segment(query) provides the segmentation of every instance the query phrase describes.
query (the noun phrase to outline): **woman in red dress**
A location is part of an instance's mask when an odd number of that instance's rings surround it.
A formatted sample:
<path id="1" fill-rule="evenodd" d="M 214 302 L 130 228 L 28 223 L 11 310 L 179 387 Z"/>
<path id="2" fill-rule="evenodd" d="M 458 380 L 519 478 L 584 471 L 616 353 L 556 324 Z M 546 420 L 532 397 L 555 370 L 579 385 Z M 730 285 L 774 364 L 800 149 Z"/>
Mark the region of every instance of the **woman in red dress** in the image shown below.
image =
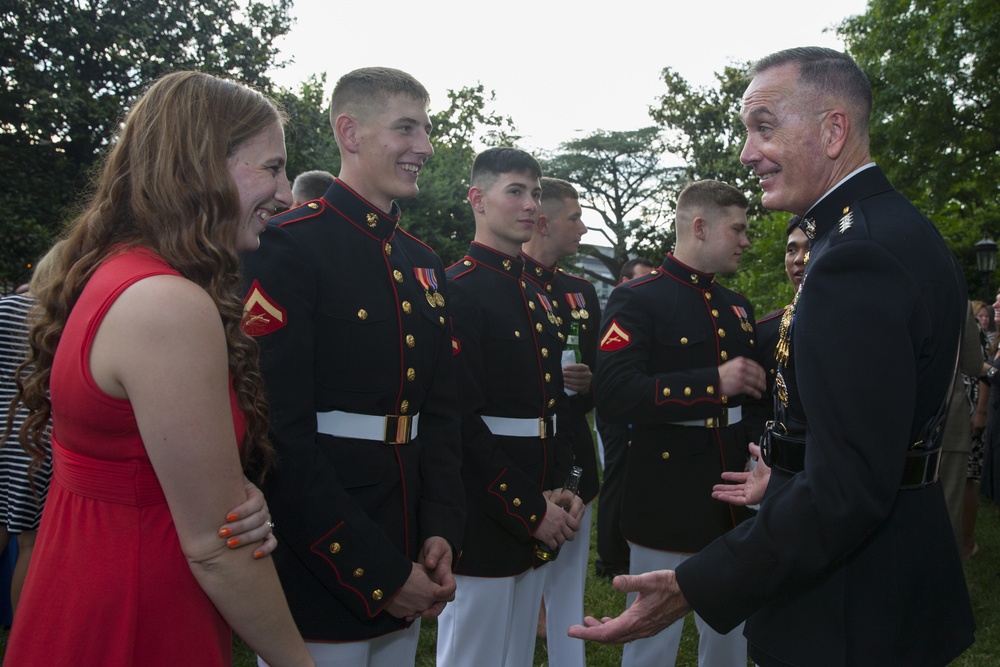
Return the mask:
<path id="1" fill-rule="evenodd" d="M 290 614 L 267 551 L 274 543 L 253 550 L 229 548 L 262 536 L 269 526 L 236 524 L 220 529 L 217 519 L 246 498 L 244 470 L 265 471 L 269 461 L 266 414 L 253 341 L 240 330 L 242 304 L 237 294 L 239 252 L 256 248 L 260 232 L 275 209 L 292 203 L 284 168 L 283 116 L 268 98 L 242 85 L 197 72 L 180 72 L 163 76 L 136 102 L 108 152 L 92 199 L 65 235 L 52 281 L 40 287 L 30 338 L 30 373 L 22 377 L 21 398 L 30 413 L 21 432 L 22 445 L 35 453 L 48 417 L 52 418 L 53 475 L 33 559 L 5 656 L 7 665 L 230 665 L 232 629 L 271 665 L 312 665 Z"/>

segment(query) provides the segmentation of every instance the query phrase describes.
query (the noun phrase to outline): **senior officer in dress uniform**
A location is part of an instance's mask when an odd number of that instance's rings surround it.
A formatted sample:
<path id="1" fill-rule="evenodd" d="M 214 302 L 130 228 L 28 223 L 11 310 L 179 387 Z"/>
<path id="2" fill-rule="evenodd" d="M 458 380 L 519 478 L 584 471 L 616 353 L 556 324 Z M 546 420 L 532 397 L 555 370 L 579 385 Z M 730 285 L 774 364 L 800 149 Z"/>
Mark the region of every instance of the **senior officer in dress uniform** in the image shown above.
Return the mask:
<path id="1" fill-rule="evenodd" d="M 331 119 L 342 159 L 340 176 L 321 198 L 273 219 L 262 236 L 260 250 L 242 258 L 247 288 L 245 329 L 258 337 L 262 351 L 262 369 L 272 411 L 272 436 L 280 462 L 265 486 L 280 543 L 274 559 L 293 615 L 318 665 L 400 666 L 414 663 L 420 616 L 435 616 L 455 591 L 452 562 L 461 542 L 465 515 L 460 470 L 460 430 L 444 268 L 434 251 L 398 227 L 401 215 L 394 200 L 416 196 L 419 170 L 432 154 L 426 89 L 406 72 L 383 68 L 366 68 L 346 74 L 336 86 L 331 103 Z"/>
<path id="2" fill-rule="evenodd" d="M 597 337 L 599 332 L 600 306 L 594 286 L 584 278 L 570 274 L 558 267 L 558 260 L 576 254 L 587 227 L 583 223 L 579 195 L 573 185 L 565 180 L 542 177 L 541 211 L 531 238 L 522 245 L 521 257 L 524 262 L 524 277 L 549 298 L 561 332 L 579 349 L 580 361 L 563 362 L 563 377 L 570 403 L 570 421 L 564 425 L 573 446 L 573 463 L 583 469 L 579 492 L 585 511 L 575 539 L 563 547 L 556 560 L 546 568 L 542 615 L 546 629 L 546 640 L 550 667 L 578 667 L 585 664 L 584 642 L 567 637 L 566 630 L 583 617 L 583 599 L 589 553 L 592 501 L 598 495 L 599 483 L 595 443 L 587 415 L 593 408 L 592 369 L 596 367 Z"/>
<path id="3" fill-rule="evenodd" d="M 781 407 L 778 445 L 764 452 L 772 471 L 759 514 L 684 563 L 678 569 L 616 580 L 620 590 L 640 591 L 639 602 L 621 617 L 604 621 L 586 618 L 587 628 L 571 628 L 572 635 L 609 641 L 626 641 L 654 632 L 693 608 L 718 630 L 727 631 L 745 618 L 751 657 L 761 666 L 947 665 L 974 641 L 974 623 L 960 562 L 936 472 L 940 418 L 954 371 L 965 302 L 965 283 L 939 233 L 890 183 L 870 158 L 868 130 L 872 96 L 867 78 L 847 55 L 826 48 L 803 47 L 774 53 L 755 64 L 740 114 L 749 132 L 741 158 L 761 177 L 764 206 L 803 216 L 802 228 L 811 241 L 806 272 L 782 334 Z"/>
<path id="4" fill-rule="evenodd" d="M 459 392 L 463 417 L 463 475 L 469 510 L 463 553 L 456 566 L 458 588 L 455 600 L 442 612 L 438 624 L 437 663 L 440 667 L 531 667 L 544 576 L 535 555 L 536 541 L 555 549 L 577 532 L 583 509 L 581 500 L 560 489 L 572 465 L 572 449 L 565 433 L 570 422 L 560 357 L 565 341 L 550 297 L 522 276 L 523 261 L 517 256 L 522 243 L 530 238 L 538 214 L 541 170 L 536 160 L 522 150 L 494 147 L 478 155 L 473 165 L 469 195 L 477 230 L 466 258 L 447 269 L 453 305 L 454 352 L 460 366 Z"/>
<path id="5" fill-rule="evenodd" d="M 613 291 L 603 321 L 596 380 L 598 407 L 609 420 L 632 424 L 632 439 L 627 461 L 621 526 L 631 548 L 630 573 L 635 574 L 666 568 L 671 569 L 749 516 L 749 511 L 711 498 L 711 490 L 723 471 L 741 471 L 745 468 L 748 439 L 741 421 L 744 397 L 760 398 L 765 386 L 765 371 L 757 361 L 752 307 L 744 297 L 718 284 L 715 274 L 736 272 L 747 241 L 746 197 L 732 186 L 707 179 L 687 186 L 678 197 L 675 221 L 677 243 L 660 268 Z M 746 643 L 740 632 L 715 633 L 698 617 L 700 665 L 746 667 Z M 674 664 L 683 623 L 677 623 L 659 636 L 627 645 L 623 653 L 623 667 Z"/>

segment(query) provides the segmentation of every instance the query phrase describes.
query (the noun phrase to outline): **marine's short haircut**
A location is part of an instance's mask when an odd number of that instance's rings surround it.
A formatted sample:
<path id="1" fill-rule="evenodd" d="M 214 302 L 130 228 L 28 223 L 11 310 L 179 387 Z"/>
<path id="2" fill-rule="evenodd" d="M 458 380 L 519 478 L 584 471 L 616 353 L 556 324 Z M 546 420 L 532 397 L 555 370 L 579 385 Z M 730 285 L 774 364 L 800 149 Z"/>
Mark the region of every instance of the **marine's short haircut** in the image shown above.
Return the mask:
<path id="1" fill-rule="evenodd" d="M 542 200 L 543 204 L 548 201 L 561 201 L 566 199 L 579 200 L 579 194 L 573 184 L 565 180 L 552 177 L 541 177 L 542 195 Z"/>
<path id="2" fill-rule="evenodd" d="M 503 175 L 511 172 L 526 173 L 530 174 L 532 178 L 541 179 L 542 173 L 539 163 L 533 156 L 523 150 L 509 147 L 495 147 L 486 150 L 477 155 L 473 165 L 470 180 L 471 185 L 487 191 Z"/>
<path id="3" fill-rule="evenodd" d="M 721 209 L 732 206 L 738 206 L 745 210 L 750 205 L 745 195 L 733 186 L 716 180 L 707 179 L 690 183 L 680 194 L 677 201 L 677 211 L 679 216 L 682 210 L 711 207 L 717 209 Z"/>
<path id="4" fill-rule="evenodd" d="M 428 105 L 430 99 L 429 94 L 424 86 L 411 75 L 401 70 L 384 67 L 366 67 L 351 71 L 340 78 L 335 86 L 331 99 L 330 116 L 331 125 L 344 112 L 366 119 L 380 112 L 388 103 L 391 96 L 403 95 Z"/>
<path id="5" fill-rule="evenodd" d="M 322 170 L 311 170 L 299 174 L 295 179 L 291 189 L 294 197 L 297 202 L 304 202 L 319 199 L 324 195 L 336 178 L 332 173 Z"/>

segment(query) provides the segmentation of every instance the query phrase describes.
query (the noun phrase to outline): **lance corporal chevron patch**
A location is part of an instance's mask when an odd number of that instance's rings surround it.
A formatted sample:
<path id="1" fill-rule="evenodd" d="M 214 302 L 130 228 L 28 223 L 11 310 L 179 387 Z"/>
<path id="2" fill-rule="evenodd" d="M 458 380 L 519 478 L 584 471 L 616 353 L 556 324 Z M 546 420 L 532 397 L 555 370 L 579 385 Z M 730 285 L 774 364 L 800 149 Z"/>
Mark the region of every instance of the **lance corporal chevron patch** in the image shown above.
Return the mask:
<path id="1" fill-rule="evenodd" d="M 287 316 L 286 311 L 265 293 L 256 279 L 252 285 L 244 301 L 244 314 L 241 326 L 244 332 L 251 336 L 262 336 L 278 330 L 287 324 Z"/>
<path id="2" fill-rule="evenodd" d="M 613 319 L 611 324 L 601 339 L 600 344 L 600 350 L 609 352 L 621 349 L 629 345 L 631 341 L 631 335 L 626 331 Z"/>

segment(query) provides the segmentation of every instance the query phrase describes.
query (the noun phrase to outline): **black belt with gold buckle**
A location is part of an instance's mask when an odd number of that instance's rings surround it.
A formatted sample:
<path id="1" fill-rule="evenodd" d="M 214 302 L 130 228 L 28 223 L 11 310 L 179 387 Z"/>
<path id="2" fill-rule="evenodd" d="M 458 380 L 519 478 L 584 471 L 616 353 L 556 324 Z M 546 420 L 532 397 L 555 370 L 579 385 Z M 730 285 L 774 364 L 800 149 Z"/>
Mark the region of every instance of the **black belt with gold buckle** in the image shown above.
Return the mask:
<path id="1" fill-rule="evenodd" d="M 804 468 L 805 440 L 782 434 L 775 430 L 773 424 L 769 424 L 765 431 L 761 448 L 763 461 L 770 467 L 792 474 L 801 472 Z"/>
<path id="2" fill-rule="evenodd" d="M 804 471 L 805 440 L 784 435 L 775 430 L 770 424 L 765 431 L 761 448 L 763 462 L 769 466 L 790 474 Z M 907 452 L 900 486 L 900 490 L 911 490 L 931 485 L 938 480 L 941 460 L 941 446 L 931 450 L 914 449 Z"/>

